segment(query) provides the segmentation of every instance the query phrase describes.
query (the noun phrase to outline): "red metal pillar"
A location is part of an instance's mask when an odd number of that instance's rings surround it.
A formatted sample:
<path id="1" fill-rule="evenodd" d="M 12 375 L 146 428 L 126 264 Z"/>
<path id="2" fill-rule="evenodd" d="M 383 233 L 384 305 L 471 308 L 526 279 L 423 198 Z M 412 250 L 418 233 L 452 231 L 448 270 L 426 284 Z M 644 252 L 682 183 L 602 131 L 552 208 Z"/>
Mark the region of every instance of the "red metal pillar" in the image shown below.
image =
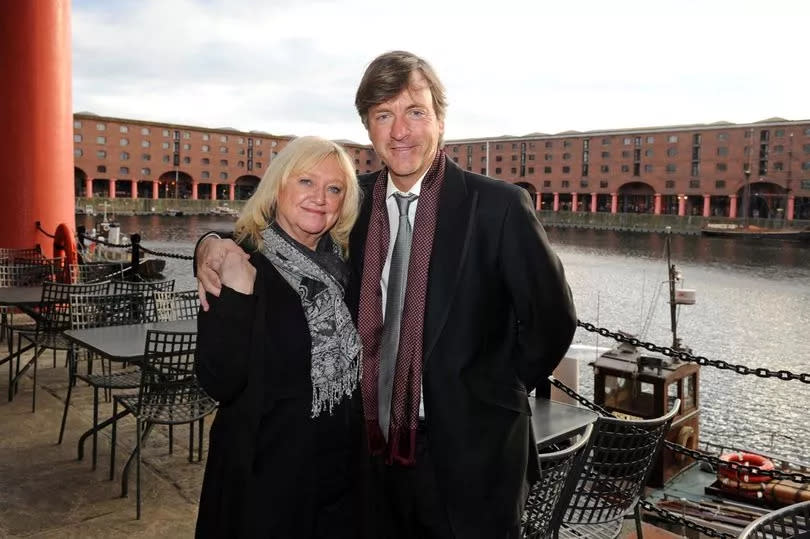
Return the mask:
<path id="1" fill-rule="evenodd" d="M 708 194 L 704 194 L 703 197 L 703 217 L 710 217 L 711 208 L 710 195 Z"/>
<path id="2" fill-rule="evenodd" d="M 685 216 L 686 200 L 686 196 L 684 195 L 678 195 L 678 216 Z"/>
<path id="3" fill-rule="evenodd" d="M 152 199 L 156 201 L 159 197 L 159 182 L 155 179 L 152 183 Z"/>
<path id="4" fill-rule="evenodd" d="M 618 213 L 618 194 L 616 193 L 611 193 L 611 213 L 614 214 Z"/>
<path id="5" fill-rule="evenodd" d="M 732 218 L 736 218 L 737 216 L 737 195 L 731 195 L 729 196 L 730 200 L 730 204 L 729 217 Z"/>
<path id="6" fill-rule="evenodd" d="M 138 185 L 138 181 L 136 180 L 132 180 L 131 185 L 131 198 L 133 199 L 137 199 L 138 197 L 138 191 L 137 187 Z"/>
<path id="7" fill-rule="evenodd" d="M 555 212 L 559 211 L 559 193 L 555 192 L 553 194 L 553 211 Z"/>
<path id="8" fill-rule="evenodd" d="M 788 197 L 787 206 L 786 219 L 791 222 L 794 218 L 795 210 L 795 195 L 791 194 Z"/>
<path id="9" fill-rule="evenodd" d="M 109 182 L 109 192 L 108 197 L 112 199 L 116 198 L 116 180 L 115 178 L 111 178 L 108 182 Z"/>
<path id="10" fill-rule="evenodd" d="M 659 193 L 655 193 L 654 198 L 654 214 L 656 215 L 660 215 L 662 206 L 661 199 L 661 194 Z"/>
<path id="11" fill-rule="evenodd" d="M 72 125 L 70 0 L 27 0 L 3 2 L 0 12 L 0 78 L 5 81 L 0 107 L 0 161 L 3 165 L 4 180 L 0 182 L 0 246 L 22 248 L 40 244 L 47 254 L 51 254 L 52 241 L 36 230 L 35 222 L 40 221 L 43 229 L 53 234 L 61 222 L 73 229 L 75 221 L 75 201 L 73 189 L 73 129 Z"/>
<path id="12" fill-rule="evenodd" d="M 578 194 L 579 193 L 576 192 L 572 193 L 572 207 L 571 211 L 573 212 L 577 212 L 578 200 Z"/>
<path id="13" fill-rule="evenodd" d="M 89 177 L 87 177 L 85 181 L 85 194 L 86 198 L 93 198 L 93 179 Z"/>
<path id="14" fill-rule="evenodd" d="M 230 185 L 229 183 L 229 200 L 232 201 L 235 199 L 235 184 L 231 183 Z"/>
<path id="15" fill-rule="evenodd" d="M 596 213 L 597 211 L 597 193 L 591 193 L 590 209 L 591 213 Z"/>
<path id="16" fill-rule="evenodd" d="M 196 182 L 192 182 L 192 186 L 191 197 L 192 200 L 197 200 L 198 198 L 198 183 Z"/>

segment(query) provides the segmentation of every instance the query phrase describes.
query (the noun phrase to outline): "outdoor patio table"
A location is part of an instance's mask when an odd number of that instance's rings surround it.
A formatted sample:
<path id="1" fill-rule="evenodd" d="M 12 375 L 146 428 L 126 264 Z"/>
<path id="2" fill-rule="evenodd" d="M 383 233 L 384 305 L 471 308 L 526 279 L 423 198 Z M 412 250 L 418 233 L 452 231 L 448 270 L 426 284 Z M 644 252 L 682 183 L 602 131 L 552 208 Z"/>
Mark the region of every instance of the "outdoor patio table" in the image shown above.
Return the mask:
<path id="1" fill-rule="evenodd" d="M 543 398 L 530 398 L 529 401 L 532 412 L 532 425 L 538 449 L 568 438 L 585 430 L 587 426 L 595 422 L 598 417 L 596 413 L 588 409 L 560 403 Z"/>
<path id="2" fill-rule="evenodd" d="M 30 287 L 0 287 L 0 307 L 10 307 L 17 308 L 26 313 L 31 315 L 35 315 L 35 308 L 40 304 L 42 297 L 42 286 L 32 286 Z M 9 335 L 9 354 L 0 360 L 0 365 L 9 361 L 8 400 L 12 400 L 18 380 L 27 371 L 28 367 L 15 374 L 12 367 L 14 359 L 34 347 L 33 343 L 29 344 L 18 350 L 14 351 L 12 346 L 13 340 Z"/>
<path id="3" fill-rule="evenodd" d="M 67 330 L 62 332 L 68 340 L 99 355 L 112 361 L 137 363 L 143 358 L 147 334 L 148 330 L 187 332 L 197 332 L 197 320 L 182 320 L 178 321 L 157 322 L 138 324 Z M 96 428 L 91 428 L 80 437 L 78 444 L 78 457 L 80 461 L 83 457 L 83 444 L 87 438 L 129 413 L 125 411 L 98 424 Z"/>

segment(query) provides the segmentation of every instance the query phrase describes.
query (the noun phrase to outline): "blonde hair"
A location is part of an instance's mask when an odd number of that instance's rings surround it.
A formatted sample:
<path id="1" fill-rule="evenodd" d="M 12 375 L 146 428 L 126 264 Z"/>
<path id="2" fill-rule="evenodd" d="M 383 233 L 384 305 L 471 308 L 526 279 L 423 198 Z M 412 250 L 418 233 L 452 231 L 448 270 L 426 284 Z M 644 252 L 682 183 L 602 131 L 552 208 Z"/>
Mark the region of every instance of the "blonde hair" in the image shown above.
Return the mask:
<path id="1" fill-rule="evenodd" d="M 359 213 L 360 199 L 360 191 L 352 161 L 344 149 L 336 143 L 316 136 L 304 136 L 293 140 L 273 158 L 257 188 L 244 207 L 235 225 L 235 235 L 237 243 L 246 243 L 249 248 L 256 249 L 263 243 L 261 232 L 274 222 L 280 189 L 292 177 L 309 171 L 326 159 L 334 158 L 343 173 L 345 182 L 345 195 L 342 208 L 335 224 L 329 231 L 331 239 L 347 252 L 350 231 Z"/>

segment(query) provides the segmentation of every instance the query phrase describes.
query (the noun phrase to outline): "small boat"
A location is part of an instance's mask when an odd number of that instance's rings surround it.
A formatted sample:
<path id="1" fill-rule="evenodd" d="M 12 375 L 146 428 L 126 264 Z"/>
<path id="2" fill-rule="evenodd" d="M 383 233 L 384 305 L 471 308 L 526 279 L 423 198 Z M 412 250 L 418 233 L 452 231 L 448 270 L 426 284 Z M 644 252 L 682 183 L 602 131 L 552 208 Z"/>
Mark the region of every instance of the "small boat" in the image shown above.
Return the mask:
<path id="1" fill-rule="evenodd" d="M 810 229 L 790 228 L 770 228 L 760 227 L 753 225 L 740 225 L 733 223 L 708 223 L 701 231 L 702 235 L 718 237 L 729 237 L 759 239 L 805 241 L 810 240 Z"/>
<path id="2" fill-rule="evenodd" d="M 93 229 L 78 242 L 80 256 L 83 263 L 119 263 L 130 267 L 132 263 L 132 252 L 130 240 L 128 236 L 120 234 L 120 225 L 115 222 L 109 222 L 107 228 L 107 237 L 100 235 Z M 165 259 L 144 257 L 140 259 L 136 272 L 145 279 L 154 279 L 161 278 L 166 265 Z M 107 245 L 100 241 L 120 246 L 118 247 Z M 92 240 L 95 239 L 101 240 L 98 242 Z"/>
<path id="3" fill-rule="evenodd" d="M 238 211 L 225 205 L 215 207 L 210 210 L 209 209 L 209 213 L 213 215 L 224 215 L 237 217 L 239 215 Z"/>

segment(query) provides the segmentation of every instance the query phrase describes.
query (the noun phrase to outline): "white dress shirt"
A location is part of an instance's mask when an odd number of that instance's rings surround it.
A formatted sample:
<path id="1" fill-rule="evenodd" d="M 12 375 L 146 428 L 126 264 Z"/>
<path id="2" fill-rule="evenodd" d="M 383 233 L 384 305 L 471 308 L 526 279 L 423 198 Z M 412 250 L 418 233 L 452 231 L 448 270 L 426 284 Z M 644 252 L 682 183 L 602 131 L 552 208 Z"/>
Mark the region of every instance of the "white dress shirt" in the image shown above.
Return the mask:
<path id="1" fill-rule="evenodd" d="M 394 185 L 389 172 L 385 197 L 389 224 L 389 242 L 384 265 L 381 275 L 380 283 L 382 294 L 382 308 L 383 320 L 385 319 L 385 315 L 387 295 L 387 286 L 390 273 L 391 262 L 397 231 L 399 220 L 399 211 L 397 203 L 393 196 L 396 192 L 405 195 L 412 194 L 417 196 L 416 200 L 411 202 L 408 209 L 408 220 L 413 230 L 415 216 L 424 175 L 415 183 L 409 191 L 405 192 L 399 191 Z"/>
<path id="2" fill-rule="evenodd" d="M 389 172 L 387 181 L 386 194 L 386 206 L 388 215 L 389 227 L 389 241 L 387 253 L 383 269 L 381 275 L 380 283 L 382 295 L 382 312 L 384 321 L 386 307 L 388 278 L 390 274 L 391 261 L 396 237 L 399 220 L 399 211 L 397 203 L 393 195 L 396 193 L 401 193 L 405 195 L 412 194 L 417 196 L 416 200 L 411 202 L 408 209 L 408 220 L 413 230 L 413 228 L 417 206 L 419 201 L 418 197 L 421 191 L 421 186 L 426 173 L 413 185 L 409 191 L 404 193 L 395 187 Z M 420 380 L 420 393 L 419 418 L 425 418 L 423 390 Z"/>

